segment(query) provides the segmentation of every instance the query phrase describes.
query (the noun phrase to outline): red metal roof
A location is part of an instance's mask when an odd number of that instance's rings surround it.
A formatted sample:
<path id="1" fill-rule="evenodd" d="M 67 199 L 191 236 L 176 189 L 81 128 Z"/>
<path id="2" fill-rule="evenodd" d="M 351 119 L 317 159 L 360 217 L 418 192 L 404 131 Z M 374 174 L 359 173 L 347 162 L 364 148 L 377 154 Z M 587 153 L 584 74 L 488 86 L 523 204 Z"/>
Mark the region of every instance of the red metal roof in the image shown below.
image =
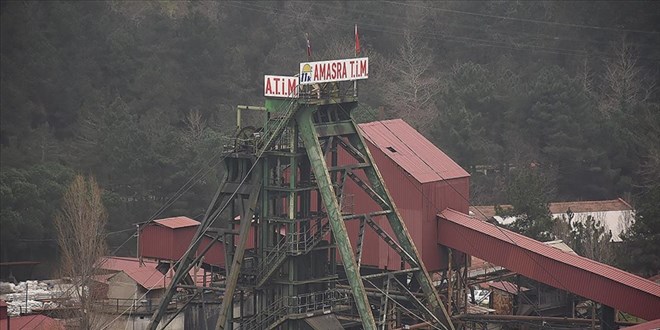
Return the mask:
<path id="1" fill-rule="evenodd" d="M 359 124 L 361 130 L 365 139 L 381 150 L 408 173 L 421 183 L 445 180 L 455 178 L 468 177 L 469 173 L 462 168 L 421 134 L 401 119 L 395 119 Z"/>
<path id="2" fill-rule="evenodd" d="M 171 280 L 171 276 L 166 276 L 160 272 L 156 268 L 146 267 L 139 267 L 141 268 L 128 271 L 124 271 L 128 276 L 141 286 L 146 289 L 150 290 L 157 289 L 161 289 L 167 287 Z"/>
<path id="3" fill-rule="evenodd" d="M 527 277 L 554 287 L 568 291 L 642 318 L 650 320 L 660 318 L 660 285 L 616 268 L 580 256 L 567 253 L 534 240 L 450 209 L 446 209 L 439 214 L 438 231 L 438 239 L 439 243 L 499 265 Z"/>
<path id="4" fill-rule="evenodd" d="M 108 256 L 103 258 L 99 266 L 100 269 L 105 270 L 118 272 L 119 271 L 130 271 L 136 269 L 140 267 L 139 260 L 138 258 L 128 257 L 120 257 Z M 157 262 L 144 259 L 143 264 L 148 267 L 154 268 L 157 264 Z"/>
<path id="5" fill-rule="evenodd" d="M 643 323 L 633 326 L 623 328 L 623 329 L 628 330 L 655 330 L 660 329 L 660 319 L 655 320 Z"/>
<path id="6" fill-rule="evenodd" d="M 123 272 L 125 273 L 143 287 L 147 289 L 157 289 L 165 287 L 169 282 L 169 278 L 163 279 L 163 274 L 156 270 L 157 262 L 144 259 L 141 266 L 139 259 L 130 257 L 105 257 L 98 268 L 115 272 Z M 107 282 L 116 274 L 114 274 L 106 279 Z M 103 276 L 98 279 L 102 280 Z"/>
<path id="7" fill-rule="evenodd" d="M 184 216 L 180 216 L 178 217 L 174 217 L 162 219 L 154 220 L 154 222 L 166 227 L 174 229 L 195 226 L 199 226 L 200 222 L 189 218 Z"/>
<path id="8" fill-rule="evenodd" d="M 612 200 L 586 201 L 552 202 L 548 204 L 551 214 L 557 214 L 566 213 L 570 207 L 572 212 L 577 213 L 602 212 L 613 211 L 631 211 L 633 210 L 632 206 L 620 198 Z M 485 205 L 483 206 L 471 206 L 469 211 L 473 212 L 476 217 L 487 221 L 495 215 L 495 205 Z M 500 206 L 505 209 L 513 207 L 510 205 L 502 205 Z"/>
<path id="9" fill-rule="evenodd" d="M 619 211 L 628 211 L 633 210 L 632 206 L 620 198 L 612 200 L 587 201 L 557 202 L 549 203 L 549 206 L 551 213 L 555 214 L 568 212 L 569 207 L 573 213 L 594 212 Z"/>
<path id="10" fill-rule="evenodd" d="M 502 281 L 499 281 L 495 282 L 489 283 L 489 286 L 496 289 L 512 294 L 517 295 L 518 293 L 518 287 L 517 285 L 510 282 Z M 528 291 L 531 289 L 524 287 L 520 287 L 520 291 L 523 292 Z"/>
<path id="11" fill-rule="evenodd" d="M 54 330 L 65 329 L 64 325 L 59 321 L 44 315 L 39 314 L 37 315 L 31 315 L 15 317 L 11 317 L 9 324 L 11 327 L 11 329 L 32 330 Z M 7 320 L 3 320 L 0 324 L 0 330 L 8 330 Z"/>
<path id="12" fill-rule="evenodd" d="M 112 271 L 113 274 L 97 275 L 93 278 L 100 283 L 108 283 L 108 280 L 119 272 L 125 273 L 143 287 L 149 289 L 157 289 L 162 288 L 168 285 L 170 281 L 170 275 L 163 279 L 163 274 L 156 270 L 157 262 L 143 258 L 141 266 L 139 259 L 130 257 L 104 257 L 99 268 L 103 270 Z M 197 285 L 201 286 L 204 282 L 204 273 L 200 270 L 195 276 L 194 267 L 189 273 L 191 277 Z M 210 273 L 207 273 L 206 284 L 210 283 Z"/>

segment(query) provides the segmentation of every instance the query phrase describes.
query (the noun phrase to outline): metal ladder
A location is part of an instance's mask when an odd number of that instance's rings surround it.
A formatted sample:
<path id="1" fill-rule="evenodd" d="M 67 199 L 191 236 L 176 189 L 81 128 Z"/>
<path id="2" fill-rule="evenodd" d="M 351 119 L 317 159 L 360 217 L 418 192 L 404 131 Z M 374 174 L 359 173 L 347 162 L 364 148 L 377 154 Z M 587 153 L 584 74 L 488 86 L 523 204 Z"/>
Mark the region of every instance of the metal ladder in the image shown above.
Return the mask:
<path id="1" fill-rule="evenodd" d="M 320 227 L 316 226 L 311 227 L 302 233 L 289 233 L 281 244 L 278 244 L 276 248 L 269 252 L 266 258 L 260 262 L 257 268 L 257 287 L 261 286 L 276 272 L 288 256 L 297 256 L 306 254 L 313 250 L 323 239 L 323 238 L 330 230 L 330 224 L 327 219 Z"/>
<path id="2" fill-rule="evenodd" d="M 274 138 L 281 135 L 287 127 L 289 122 L 298 108 L 298 104 L 294 101 L 289 102 L 283 110 L 274 113 L 269 120 L 257 144 L 257 156 L 262 155 L 265 151 L 269 149 L 278 141 Z"/>

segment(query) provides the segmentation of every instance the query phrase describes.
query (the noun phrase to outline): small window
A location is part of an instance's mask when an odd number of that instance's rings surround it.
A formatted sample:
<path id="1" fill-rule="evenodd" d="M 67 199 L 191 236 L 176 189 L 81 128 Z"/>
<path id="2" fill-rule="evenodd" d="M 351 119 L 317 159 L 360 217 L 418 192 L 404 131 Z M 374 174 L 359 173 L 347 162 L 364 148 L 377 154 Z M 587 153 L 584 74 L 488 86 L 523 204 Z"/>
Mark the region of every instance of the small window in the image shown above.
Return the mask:
<path id="1" fill-rule="evenodd" d="M 385 148 L 387 149 L 391 152 L 394 153 L 398 152 L 392 147 L 390 146 Z"/>

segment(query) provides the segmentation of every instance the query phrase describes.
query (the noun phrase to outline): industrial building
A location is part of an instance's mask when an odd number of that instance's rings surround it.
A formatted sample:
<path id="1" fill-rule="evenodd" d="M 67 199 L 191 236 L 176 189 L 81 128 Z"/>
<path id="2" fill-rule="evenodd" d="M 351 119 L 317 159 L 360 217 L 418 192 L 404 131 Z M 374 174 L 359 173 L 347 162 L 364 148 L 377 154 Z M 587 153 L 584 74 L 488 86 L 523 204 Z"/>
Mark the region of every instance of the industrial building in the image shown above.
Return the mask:
<path id="1" fill-rule="evenodd" d="M 621 310 L 652 318 L 657 315 L 658 297 L 657 286 L 635 276 L 578 256 L 573 251 L 562 251 L 500 228 L 468 213 L 469 174 L 405 122 L 399 119 L 358 124 L 387 185 L 396 188 L 391 190 L 392 196 L 430 272 L 447 271 L 448 247 L 459 253 L 463 251 L 493 263 L 492 270 L 501 270 L 508 274 L 522 274 L 561 289 Z M 141 227 L 140 235 L 140 257 L 172 263 L 181 258 L 200 223 L 185 217 L 156 220 Z M 398 270 L 402 259 L 385 243 L 380 241 L 375 233 L 364 234 L 363 244 L 376 247 L 362 254 L 361 265 L 368 271 Z M 373 208 L 373 200 L 352 181 L 345 186 L 345 203 L 342 210 L 348 213 L 364 213 Z M 218 278 L 222 278 L 221 270 L 225 268 L 224 245 L 217 241 L 206 253 L 200 272 L 218 270 Z M 517 294 L 531 289 L 505 281 L 491 282 L 492 299 L 512 302 Z M 355 251 L 360 229 L 358 223 L 347 223 L 347 229 Z M 465 265 L 464 258 L 455 254 L 453 260 L 454 267 L 458 269 Z M 250 228 L 247 249 L 254 249 L 254 228 Z M 608 297 L 591 296 L 596 292 L 602 292 L 601 286 L 610 288 Z M 563 280 L 556 279 L 557 275 L 549 273 L 562 266 Z M 208 234 L 199 249 L 203 249 L 213 241 Z M 638 300 L 624 299 L 621 297 L 636 297 L 647 300 L 647 304 L 638 304 Z M 603 273 L 609 274 L 608 282 L 594 287 L 599 278 L 608 278 Z M 339 152 L 338 163 L 350 156 Z M 584 278 L 584 282 L 575 282 L 575 277 Z M 515 315 L 500 311 L 494 314 Z M 540 256 L 556 256 L 545 260 Z M 481 323 L 489 317 L 482 316 Z M 387 228 L 385 221 L 379 224 Z"/>
<path id="2" fill-rule="evenodd" d="M 599 306 L 598 327 L 605 329 L 615 329 L 615 309 L 649 320 L 660 318 L 660 285 L 622 271 L 533 240 L 469 215 L 469 174 L 404 121 L 399 119 L 356 124 L 351 113 L 357 109 L 357 81 L 322 76 L 315 77 L 316 68 L 340 67 L 352 60 L 301 63 L 300 78 L 268 76 L 264 80 L 299 82 L 295 97 L 265 91 L 265 107 L 238 106 L 236 142 L 226 146 L 222 164 L 225 175 L 203 219 L 194 220 L 183 216 L 157 220 L 142 225 L 139 230 L 139 259 L 156 261 L 159 272 L 168 278 L 158 307 L 151 316 L 148 329 L 155 329 L 190 309 L 197 310 L 194 323 L 217 329 L 367 329 L 480 327 L 507 322 L 559 325 L 597 324 L 593 312 L 591 321 L 574 317 L 555 318 L 537 315 L 497 315 L 471 301 L 470 261 L 473 256 L 496 265 L 504 272 L 510 272 L 571 294 L 581 301 L 590 301 Z M 491 297 L 500 300 L 530 289 L 502 278 L 491 286 L 502 294 Z M 264 127 L 242 126 L 240 111 L 257 111 L 265 116 Z M 364 66 L 359 79 L 367 78 L 368 58 L 358 59 Z M 172 314 L 168 309 L 172 301 L 186 302 Z"/>

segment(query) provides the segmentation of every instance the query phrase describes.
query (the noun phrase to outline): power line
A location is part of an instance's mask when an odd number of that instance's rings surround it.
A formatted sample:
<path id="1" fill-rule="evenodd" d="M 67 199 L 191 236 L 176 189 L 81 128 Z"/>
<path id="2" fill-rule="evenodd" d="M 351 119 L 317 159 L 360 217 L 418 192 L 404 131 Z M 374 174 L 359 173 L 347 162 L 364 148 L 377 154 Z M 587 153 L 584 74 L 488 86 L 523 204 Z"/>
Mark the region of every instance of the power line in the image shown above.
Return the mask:
<path id="1" fill-rule="evenodd" d="M 257 156 L 254 162 L 236 188 L 227 200 L 227 202 L 223 205 L 221 209 L 226 208 L 241 188 L 249 175 L 254 169 L 266 150 L 264 149 Z M 194 241 L 192 241 L 188 248 L 176 262 L 174 268 L 182 262 L 183 258 L 200 239 L 206 234 L 214 220 L 209 220 L 207 226 L 202 229 L 201 235 Z M 129 307 L 112 320 L 102 327 L 102 330 L 106 329 L 130 309 Z M 283 103 L 277 110 L 290 107 L 295 103 L 295 99 L 291 98 L 288 103 Z M 281 121 L 275 130 L 276 131 L 286 125 L 285 121 Z M 264 145 L 269 145 L 276 136 L 272 135 Z M 143 294 L 138 300 L 142 299 L 153 287 Z M 176 283 L 174 284 L 170 283 L 170 285 L 176 285 Z M 138 292 L 136 287 L 136 289 L 134 293 Z M 177 271 L 181 271 L 181 269 L 177 269 Z"/>
<path id="2" fill-rule="evenodd" d="M 562 286 L 564 291 L 570 292 L 566 286 L 561 282 L 549 271 L 534 258 L 532 258 L 528 251 L 524 248 L 523 248 L 514 240 L 499 226 L 495 225 L 496 228 L 512 243 L 523 251 L 535 263 L 554 280 Z M 471 206 L 469 199 L 460 192 L 452 183 L 447 180 L 422 158 L 418 158 L 445 182 L 456 193 Z M 414 154 L 415 152 L 393 132 L 381 121 L 377 121 L 385 128 Z M 441 211 L 434 202 L 429 199 L 422 190 L 415 185 L 413 185 L 426 199 L 428 201 L 432 203 L 437 212 L 441 212 Z M 477 247 L 461 233 L 461 234 L 475 249 Z M 540 311 L 532 304 L 531 305 L 540 316 Z M 486 217 L 481 210 L 474 208 L 484 217 Z M 412 182 L 410 176 L 406 176 L 407 179 Z M 366 110 L 370 111 L 372 110 L 368 109 Z M 372 116 L 376 114 L 372 113 Z"/>
<path id="3" fill-rule="evenodd" d="M 211 169 L 225 159 L 229 155 L 227 154 L 212 165 L 209 164 L 214 160 L 212 159 L 223 153 L 222 149 L 215 154 L 211 158 L 206 164 L 207 170 L 204 171 L 205 167 L 201 167 L 186 183 L 179 188 L 176 193 L 153 214 L 147 222 L 152 220 L 194 186 L 198 182 L 209 173 Z M 122 247 L 131 240 L 135 236 L 131 235 L 110 254 L 114 256 L 119 250 Z M 147 289 L 147 291 L 137 300 L 141 300 L 160 282 L 160 278 L 153 286 Z M 104 328 L 110 325 L 125 313 L 132 307 L 130 306 L 118 316 L 107 324 Z M 134 228 L 130 228 L 108 233 L 105 236 L 131 230 Z M 75 287 L 73 286 L 59 296 L 61 297 L 71 291 Z M 148 277 L 146 281 L 150 280 L 157 272 L 154 272 Z M 166 274 L 162 274 L 161 280 L 165 278 Z M 133 294 L 137 293 L 138 289 L 137 287 Z M 38 326 L 45 320 L 43 320 L 36 326 Z M 187 184 L 191 185 L 184 189 Z M 195 180 L 192 184 L 189 183 Z M 200 175 L 203 170 L 204 173 Z M 198 176 L 197 180 L 194 179 Z"/>
<path id="4" fill-rule="evenodd" d="M 582 50 L 563 48 L 539 46 L 522 43 L 514 43 L 485 39 L 432 32 L 412 30 L 411 32 L 417 36 L 422 38 L 436 40 L 440 39 L 448 41 L 479 46 L 500 48 L 519 51 L 526 51 L 583 57 L 588 56 L 592 56 L 604 58 L 616 58 L 616 54 L 601 52 L 589 52 Z M 251 3 L 234 3 L 226 2 L 223 4 L 238 8 L 255 11 L 267 14 L 275 14 L 298 19 L 297 15 L 284 12 L 278 9 L 261 6 Z M 398 29 L 383 25 L 368 23 L 361 23 L 362 29 L 371 31 L 380 32 L 398 35 L 404 35 L 404 32 Z M 354 22 L 331 17 L 324 17 L 325 23 L 343 27 L 354 24 Z M 637 57 L 641 60 L 656 61 L 660 61 L 660 58 Z"/>
<path id="5" fill-rule="evenodd" d="M 538 37 L 534 39 L 548 39 L 554 41 L 564 41 L 577 42 L 581 44 L 588 43 L 610 45 L 611 42 L 598 41 L 584 38 L 578 39 L 572 38 L 568 38 L 564 35 L 549 34 L 541 32 L 530 32 L 518 29 L 513 31 L 506 31 L 496 30 L 493 31 L 505 35 L 516 34 L 523 35 L 527 35 L 531 37 Z M 372 16 L 378 18 L 385 16 L 397 20 L 401 19 L 401 14 L 390 14 L 382 12 L 366 11 L 352 8 L 350 9 L 343 9 L 341 10 L 355 14 Z M 482 25 L 466 24 L 461 24 L 453 22 L 441 22 L 445 26 L 457 27 L 486 33 L 486 31 L 478 26 Z M 652 45 L 637 43 L 630 43 L 631 46 L 652 47 L 657 47 L 656 43 Z M 328 9 L 332 9 L 335 7 L 319 3 L 314 4 Z"/>
<path id="6" fill-rule="evenodd" d="M 397 2 L 384 0 L 383 2 L 402 6 L 413 7 L 421 9 L 433 10 L 453 13 L 456 14 L 468 15 L 487 18 L 508 20 L 539 24 L 562 26 L 576 28 L 599 30 L 618 32 L 626 32 L 648 34 L 660 34 L 658 31 L 652 31 L 633 29 L 618 28 L 599 26 L 579 24 L 548 21 L 534 19 L 495 15 L 491 14 L 486 14 L 464 11 L 418 5 L 410 2 Z"/>
<path id="7" fill-rule="evenodd" d="M 421 161 L 444 181 L 454 192 L 471 206 L 469 199 L 465 196 L 449 181 L 444 178 L 441 174 L 436 171 L 434 167 L 427 163 L 424 159 L 420 158 Z M 429 198 L 423 191 L 423 190 L 412 182 L 411 176 L 406 176 L 406 178 L 409 182 L 413 183 L 413 187 L 421 193 L 423 198 L 425 198 L 427 202 L 431 203 L 438 213 L 442 211 L 437 207 L 436 203 Z M 529 258 L 535 263 L 545 272 L 558 283 L 562 286 L 565 291 L 570 292 L 565 285 L 561 282 L 550 272 L 533 258 Z M 393 132 L 390 128 L 381 121 L 376 121 L 380 124 L 387 130 L 409 150 L 412 154 L 416 154 L 405 142 L 400 139 L 398 135 Z M 530 256 L 528 251 L 518 245 L 516 241 L 511 238 L 500 226 L 494 226 L 514 245 L 521 248 L 524 253 Z M 458 233 L 471 245 L 478 250 L 482 250 L 460 232 Z M 371 109 L 365 108 L 372 116 L 376 116 Z M 347 114 L 349 113 L 338 103 L 335 103 Z M 532 305 L 536 313 L 540 315 L 540 311 Z M 483 216 L 486 217 L 479 209 L 475 209 Z"/>

